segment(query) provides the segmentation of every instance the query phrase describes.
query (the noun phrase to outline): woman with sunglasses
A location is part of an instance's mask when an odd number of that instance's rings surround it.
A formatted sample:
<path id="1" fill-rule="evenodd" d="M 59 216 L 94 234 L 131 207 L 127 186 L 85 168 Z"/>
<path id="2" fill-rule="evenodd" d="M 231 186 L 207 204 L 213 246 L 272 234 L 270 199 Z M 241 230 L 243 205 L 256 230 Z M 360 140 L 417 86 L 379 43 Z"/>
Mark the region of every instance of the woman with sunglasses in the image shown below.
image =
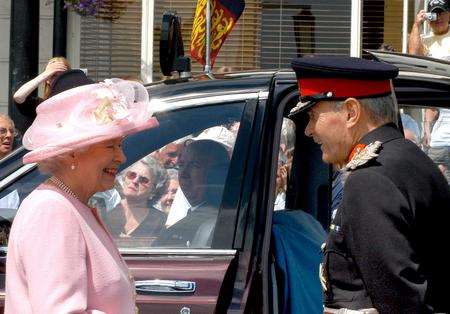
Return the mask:
<path id="1" fill-rule="evenodd" d="M 164 212 L 158 210 L 154 206 L 157 202 L 165 190 L 168 179 L 166 170 L 151 156 L 147 156 L 125 170 L 118 186 L 119 193 L 122 197 L 121 201 L 112 211 L 108 213 L 108 218 L 113 235 L 124 237 L 154 237 L 158 236 L 164 227 L 167 216 Z"/>
<path id="2" fill-rule="evenodd" d="M 36 119 L 23 137 L 23 144 L 30 152 L 23 157 L 24 163 L 37 163 L 41 171 L 49 174 L 50 178 L 38 187 L 23 200 L 14 219 L 9 238 L 6 268 L 6 290 L 5 313 L 89 313 L 128 314 L 135 313 L 135 291 L 132 277 L 109 232 L 95 209 L 88 206 L 88 200 L 94 193 L 111 189 L 114 184 L 119 165 L 126 160 L 122 150 L 122 141 L 125 136 L 159 125 L 148 105 L 148 93 L 140 83 L 120 80 L 108 80 L 101 83 L 72 88 L 50 98 L 38 106 Z"/>

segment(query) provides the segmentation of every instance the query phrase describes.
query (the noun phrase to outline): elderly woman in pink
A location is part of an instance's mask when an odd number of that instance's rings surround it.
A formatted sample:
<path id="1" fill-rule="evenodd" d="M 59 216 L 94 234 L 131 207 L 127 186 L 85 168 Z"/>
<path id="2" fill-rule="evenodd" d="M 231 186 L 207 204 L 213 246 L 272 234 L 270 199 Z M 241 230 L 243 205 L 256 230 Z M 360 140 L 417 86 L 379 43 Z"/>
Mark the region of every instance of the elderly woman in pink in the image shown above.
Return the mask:
<path id="1" fill-rule="evenodd" d="M 119 165 L 126 160 L 122 150 L 122 140 L 124 136 L 158 125 L 149 109 L 147 91 L 140 83 L 120 80 L 108 80 L 103 83 L 82 86 L 70 89 L 48 99 L 38 106 L 36 119 L 23 138 L 24 147 L 32 151 L 24 156 L 24 163 L 38 163 L 40 169 L 50 174 L 50 178 L 30 194 L 22 203 L 13 222 L 8 245 L 5 313 L 118 313 L 122 314 L 135 313 L 134 286 L 132 278 L 126 265 L 95 209 L 87 206 L 88 200 L 94 193 L 112 188 Z"/>

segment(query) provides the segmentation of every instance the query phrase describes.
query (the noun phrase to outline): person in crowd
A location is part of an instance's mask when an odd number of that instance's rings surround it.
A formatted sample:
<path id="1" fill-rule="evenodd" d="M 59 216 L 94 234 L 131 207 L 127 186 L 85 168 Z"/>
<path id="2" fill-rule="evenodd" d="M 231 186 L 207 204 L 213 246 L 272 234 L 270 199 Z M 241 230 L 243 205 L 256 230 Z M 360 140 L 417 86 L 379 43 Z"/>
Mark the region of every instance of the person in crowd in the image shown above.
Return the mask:
<path id="1" fill-rule="evenodd" d="M 286 161 L 286 157 L 281 157 L 285 154 L 280 151 L 279 153 L 279 157 L 277 170 L 276 183 L 276 196 L 274 204 L 274 211 L 282 210 L 286 209 L 286 193 L 287 187 L 288 173 Z"/>
<path id="2" fill-rule="evenodd" d="M 147 156 L 125 170 L 121 181 L 119 190 L 122 197 L 120 202 L 112 211 L 108 212 L 108 219 L 113 235 L 124 237 L 151 236 L 158 236 L 164 227 L 167 215 L 154 207 L 161 195 L 161 191 L 165 189 L 168 179 L 166 170 L 151 156 Z"/>
<path id="3" fill-rule="evenodd" d="M 24 147 L 30 151 L 23 158 L 24 163 L 37 163 L 43 172 L 50 174 L 50 178 L 33 191 L 23 200 L 13 222 L 9 239 L 7 260 L 5 313 L 101 313 L 118 314 L 135 313 L 134 284 L 126 264 L 117 249 L 111 236 L 94 208 L 87 207 L 88 199 L 95 193 L 113 188 L 119 165 L 125 161 L 122 146 L 123 137 L 141 130 L 157 126 L 158 122 L 151 114 L 148 107 L 148 93 L 140 83 L 118 80 L 109 82 L 82 86 L 67 90 L 41 103 L 35 120 L 23 137 Z"/>
<path id="4" fill-rule="evenodd" d="M 165 230 L 154 244 L 157 246 L 206 246 L 209 240 L 208 236 L 213 233 L 211 228 L 208 235 L 198 235 L 197 232 L 202 225 L 209 223 L 213 227 L 215 226 L 214 222 L 217 217 L 219 207 L 230 160 L 226 147 L 221 143 L 211 140 L 197 140 L 189 143 L 183 150 L 180 155 L 178 176 L 180 187 L 190 205 L 186 216 Z M 199 241 L 199 236 L 204 238 Z"/>
<path id="5" fill-rule="evenodd" d="M 276 182 L 276 198 L 274 204 L 274 211 L 286 209 L 286 197 L 287 187 L 289 176 L 291 172 L 294 148 L 295 146 L 295 123 L 291 120 L 284 117 L 280 137 L 280 143 L 278 157 L 278 162 Z"/>
<path id="6" fill-rule="evenodd" d="M 237 137 L 237 134 L 239 130 L 240 126 L 240 122 L 238 121 L 233 121 L 235 122 L 231 122 L 226 125 L 227 129 L 234 134 L 235 137 Z"/>
<path id="7" fill-rule="evenodd" d="M 378 49 L 378 50 L 388 52 L 396 52 L 395 48 L 390 44 L 386 43 L 382 43 Z"/>
<path id="8" fill-rule="evenodd" d="M 428 148 L 428 155 L 437 165 L 446 178 L 448 183 L 450 184 L 450 109 L 442 108 L 429 108 L 425 109 L 424 136 L 423 142 L 426 148 Z"/>
<path id="9" fill-rule="evenodd" d="M 177 167 L 179 152 L 182 145 L 176 142 L 172 142 L 152 153 L 153 157 L 161 163 L 161 165 L 167 169 L 175 168 Z"/>
<path id="10" fill-rule="evenodd" d="M 449 25 L 450 17 L 448 0 L 429 0 L 427 7 L 427 12 L 420 10 L 416 16 L 410 35 L 408 51 L 410 54 L 433 57 L 434 58 L 450 60 L 450 32 Z M 431 33 L 429 35 L 421 36 L 421 27 L 426 20 L 431 29 Z M 429 19 L 430 13 L 436 15 L 436 19 Z"/>
<path id="11" fill-rule="evenodd" d="M 426 13 L 422 10 L 417 14 L 416 19 L 411 32 L 409 43 L 409 54 L 421 55 L 450 61 L 450 29 L 449 25 L 450 19 L 449 4 L 448 0 L 430 0 L 428 4 L 428 13 L 433 13 L 437 15 L 437 19 L 428 21 L 432 31 L 430 35 L 420 37 L 420 27 L 426 19 Z M 424 134 L 423 143 L 426 149 L 429 149 L 429 156 L 439 167 L 446 177 L 450 184 L 450 119 L 450 109 L 440 108 L 430 108 L 425 110 Z"/>
<path id="12" fill-rule="evenodd" d="M 20 112 L 24 115 L 34 119 L 36 116 L 36 107 L 44 100 L 50 97 L 51 87 L 55 79 L 62 73 L 70 69 L 70 65 L 67 59 L 63 57 L 54 57 L 49 60 L 44 71 L 33 79 L 25 83 L 14 93 L 13 98 Z M 36 90 L 41 83 L 44 83 L 44 93 L 42 98 L 35 96 L 31 96 L 32 92 Z"/>
<path id="13" fill-rule="evenodd" d="M 14 123 L 11 118 L 7 115 L 3 114 L 0 114 L 0 160 L 7 156 L 12 150 L 13 148 L 14 139 L 16 134 Z"/>
<path id="14" fill-rule="evenodd" d="M 175 198 L 176 193 L 179 188 L 178 175 L 178 171 L 177 171 L 173 169 L 167 169 L 168 179 L 168 183 L 165 192 L 160 199 L 157 206 L 158 209 L 163 212 L 167 215 L 169 215 L 171 207 Z"/>
<path id="15" fill-rule="evenodd" d="M 343 313 L 348 309 L 362 313 L 430 313 L 449 312 L 450 308 L 447 299 L 447 279 L 449 275 L 448 265 L 437 246 L 446 236 L 446 226 L 449 219 L 450 188 L 439 169 L 419 147 L 410 141 L 406 140 L 395 124 L 397 117 L 395 100 L 392 96 L 390 80 L 397 76 L 399 69 L 386 63 L 348 57 L 324 57 L 317 56 L 310 58 L 297 58 L 291 62 L 298 79 L 301 101 L 291 112 L 292 116 L 305 111 L 309 118 L 305 131 L 321 148 L 323 161 L 346 173 L 342 200 L 331 223 L 329 235 L 323 248 L 324 257 L 320 272 L 324 293 L 325 313 Z"/>
<path id="16" fill-rule="evenodd" d="M 401 113 L 400 115 L 404 132 L 405 138 L 410 140 L 417 145 L 419 145 L 421 139 L 419 127 L 417 123 L 410 115 L 405 113 Z"/>

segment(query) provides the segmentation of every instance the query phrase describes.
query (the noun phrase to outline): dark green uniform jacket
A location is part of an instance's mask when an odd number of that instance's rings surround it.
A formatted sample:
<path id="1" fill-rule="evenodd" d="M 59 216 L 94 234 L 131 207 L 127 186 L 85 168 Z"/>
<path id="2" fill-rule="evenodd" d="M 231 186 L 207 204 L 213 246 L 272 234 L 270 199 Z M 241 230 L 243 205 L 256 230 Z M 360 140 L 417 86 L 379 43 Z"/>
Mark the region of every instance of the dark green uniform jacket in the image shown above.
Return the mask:
<path id="1" fill-rule="evenodd" d="M 358 309 L 374 307 L 381 313 L 419 313 L 450 312 L 450 291 L 449 280 L 450 261 L 444 257 L 448 247 L 449 234 L 450 188 L 440 171 L 426 155 L 413 143 L 405 139 L 393 124 L 387 124 L 374 130 L 362 138 L 361 143 L 367 144 L 379 141 L 383 144 L 378 151 L 379 155 L 350 172 L 344 187 L 343 199 L 332 222 L 330 233 L 324 249 L 323 275 L 325 282 L 324 302 L 326 307 Z"/>

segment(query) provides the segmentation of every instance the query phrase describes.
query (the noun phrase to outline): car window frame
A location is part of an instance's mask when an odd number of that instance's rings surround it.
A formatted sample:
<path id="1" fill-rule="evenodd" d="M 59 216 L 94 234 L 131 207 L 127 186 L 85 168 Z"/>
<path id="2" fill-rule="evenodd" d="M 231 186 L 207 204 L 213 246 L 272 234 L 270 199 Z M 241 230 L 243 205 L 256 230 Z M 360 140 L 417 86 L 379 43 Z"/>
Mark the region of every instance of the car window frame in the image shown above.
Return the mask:
<path id="1" fill-rule="evenodd" d="M 210 102 L 202 101 L 202 107 L 211 107 L 232 105 L 242 103 L 243 109 L 240 122 L 241 122 L 236 138 L 236 143 L 233 149 L 233 153 L 225 184 L 221 203 L 219 207 L 218 218 L 222 216 L 224 199 L 228 198 L 233 199 L 238 203 L 240 196 L 240 189 L 236 191 L 230 187 L 229 181 L 238 175 L 230 171 L 235 168 L 235 172 L 240 168 L 233 165 L 247 159 L 247 153 L 243 154 L 241 150 L 245 151 L 245 146 L 241 145 L 237 147 L 238 142 L 242 142 L 243 137 L 244 142 L 248 142 L 249 136 L 243 133 L 243 129 L 252 128 L 253 119 L 247 119 L 255 109 L 256 104 L 252 102 L 258 94 L 243 94 L 239 96 L 235 94 L 230 100 L 230 97 L 212 97 Z M 157 247 L 139 248 L 119 248 L 119 251 L 127 256 L 139 254 L 152 255 L 170 254 L 185 255 L 227 255 L 234 254 L 236 251 L 228 241 L 234 238 L 236 230 L 234 228 L 233 232 L 217 240 L 215 236 L 215 230 L 213 236 L 211 248 L 162 248 Z M 175 106 L 171 111 L 190 110 L 196 106 L 182 107 Z M 237 194 L 233 197 L 225 196 L 232 193 Z M 163 142 L 161 147 L 171 142 Z M 131 166 L 128 163 L 125 167 Z M 239 158 L 233 157 L 239 155 Z M 188 103 L 192 103 L 191 99 Z M 247 137 L 247 141 L 245 141 L 245 137 Z"/>

